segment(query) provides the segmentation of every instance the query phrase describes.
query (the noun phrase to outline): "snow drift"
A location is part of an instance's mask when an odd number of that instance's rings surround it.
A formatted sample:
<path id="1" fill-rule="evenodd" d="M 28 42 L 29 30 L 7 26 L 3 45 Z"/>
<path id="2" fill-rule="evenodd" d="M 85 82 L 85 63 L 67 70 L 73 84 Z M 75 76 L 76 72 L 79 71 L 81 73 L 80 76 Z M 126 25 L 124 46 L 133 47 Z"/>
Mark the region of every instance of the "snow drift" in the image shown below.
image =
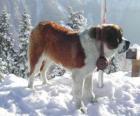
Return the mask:
<path id="1" fill-rule="evenodd" d="M 76 110 L 74 103 L 72 100 L 71 89 L 72 84 L 70 75 L 71 74 L 67 73 L 62 77 L 57 77 L 49 81 L 49 84 L 42 86 L 41 83 L 40 79 L 36 78 L 35 83 L 35 89 L 33 90 L 27 88 L 27 80 L 13 75 L 6 76 L 2 83 L 0 83 L 0 110 L 1 116 L 15 116 L 13 115 L 19 116 L 23 115 L 36 116 L 62 116 L 66 115 L 73 116 L 79 116 L 83 115 L 94 116 L 139 116 L 140 114 L 140 84 L 139 80 L 140 78 L 133 78 L 129 77 L 128 73 L 122 72 L 116 72 L 118 73 L 113 73 L 110 75 L 105 75 L 105 84 L 104 88 L 100 89 L 97 86 L 97 72 L 94 76 L 94 91 L 96 95 L 97 99 L 97 103 L 92 104 L 90 103 L 87 104 L 88 111 L 87 114 L 83 114 L 79 111 Z"/>

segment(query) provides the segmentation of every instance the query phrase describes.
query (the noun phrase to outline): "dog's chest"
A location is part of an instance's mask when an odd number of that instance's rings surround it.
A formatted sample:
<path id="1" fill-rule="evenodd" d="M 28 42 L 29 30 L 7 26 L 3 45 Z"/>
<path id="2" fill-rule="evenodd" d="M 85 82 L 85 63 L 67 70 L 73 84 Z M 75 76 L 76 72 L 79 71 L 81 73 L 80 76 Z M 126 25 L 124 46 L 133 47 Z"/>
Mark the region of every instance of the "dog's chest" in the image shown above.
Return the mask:
<path id="1" fill-rule="evenodd" d="M 89 37 L 87 33 L 88 32 L 84 32 L 84 33 L 80 35 L 80 40 L 83 48 L 85 52 L 86 57 L 85 62 L 85 63 L 88 67 L 93 69 L 93 67 L 96 67 L 96 61 L 99 55 L 99 50 L 98 52 L 99 49 L 97 47 L 97 42 Z"/>

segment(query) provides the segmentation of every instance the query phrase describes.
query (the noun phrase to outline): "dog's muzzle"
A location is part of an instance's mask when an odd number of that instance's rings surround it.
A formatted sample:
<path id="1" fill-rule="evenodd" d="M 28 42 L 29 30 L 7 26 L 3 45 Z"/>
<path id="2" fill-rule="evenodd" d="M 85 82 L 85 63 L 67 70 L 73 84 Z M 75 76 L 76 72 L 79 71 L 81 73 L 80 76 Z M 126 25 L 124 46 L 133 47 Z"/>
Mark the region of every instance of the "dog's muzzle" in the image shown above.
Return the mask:
<path id="1" fill-rule="evenodd" d="M 122 50 L 118 52 L 120 53 L 119 54 L 127 51 L 130 45 L 130 42 L 128 40 L 124 40 L 124 45 Z"/>
<path id="2" fill-rule="evenodd" d="M 126 40 L 125 43 L 125 48 L 124 49 L 125 51 L 128 50 L 129 46 L 130 46 L 130 42 Z"/>

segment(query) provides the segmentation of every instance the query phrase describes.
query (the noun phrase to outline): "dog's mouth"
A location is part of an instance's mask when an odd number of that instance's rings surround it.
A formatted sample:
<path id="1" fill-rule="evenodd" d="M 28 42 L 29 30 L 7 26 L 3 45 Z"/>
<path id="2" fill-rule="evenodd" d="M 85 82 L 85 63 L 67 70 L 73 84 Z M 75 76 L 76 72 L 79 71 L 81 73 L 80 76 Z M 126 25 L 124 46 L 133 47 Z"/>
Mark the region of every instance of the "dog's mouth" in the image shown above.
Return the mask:
<path id="1" fill-rule="evenodd" d="M 124 45 L 122 49 L 122 51 L 121 49 L 118 53 L 120 54 L 123 53 L 127 51 L 130 45 L 130 42 L 126 40 L 125 41 Z"/>

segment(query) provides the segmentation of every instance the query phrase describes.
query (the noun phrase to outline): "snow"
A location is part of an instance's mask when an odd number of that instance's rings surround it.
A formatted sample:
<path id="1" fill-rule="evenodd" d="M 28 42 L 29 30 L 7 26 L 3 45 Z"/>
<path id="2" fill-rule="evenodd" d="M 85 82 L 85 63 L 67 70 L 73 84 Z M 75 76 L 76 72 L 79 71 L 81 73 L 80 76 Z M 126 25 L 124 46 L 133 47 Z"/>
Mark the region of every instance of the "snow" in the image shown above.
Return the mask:
<path id="1" fill-rule="evenodd" d="M 94 88 L 93 90 L 96 95 L 97 99 L 97 102 L 93 103 L 88 103 L 86 104 L 87 108 L 88 109 L 87 114 L 82 114 L 80 111 L 76 110 L 74 103 L 72 99 L 71 91 L 72 85 L 72 81 L 70 75 L 70 73 L 64 73 L 66 74 L 62 77 L 58 77 L 51 79 L 47 85 L 41 85 L 41 80 L 38 78 L 36 78 L 35 83 L 35 88 L 32 90 L 28 88 L 27 87 L 27 79 L 20 78 L 13 75 L 6 76 L 0 85 L 0 115 L 3 116 L 23 116 L 21 115 L 28 116 L 139 116 L 140 114 L 140 79 L 139 77 L 131 78 L 127 72 L 116 72 L 118 73 L 113 73 L 109 75 L 105 74 L 104 79 L 104 87 L 102 88 L 101 89 L 97 87 L 97 77 L 98 73 L 94 73 Z"/>

